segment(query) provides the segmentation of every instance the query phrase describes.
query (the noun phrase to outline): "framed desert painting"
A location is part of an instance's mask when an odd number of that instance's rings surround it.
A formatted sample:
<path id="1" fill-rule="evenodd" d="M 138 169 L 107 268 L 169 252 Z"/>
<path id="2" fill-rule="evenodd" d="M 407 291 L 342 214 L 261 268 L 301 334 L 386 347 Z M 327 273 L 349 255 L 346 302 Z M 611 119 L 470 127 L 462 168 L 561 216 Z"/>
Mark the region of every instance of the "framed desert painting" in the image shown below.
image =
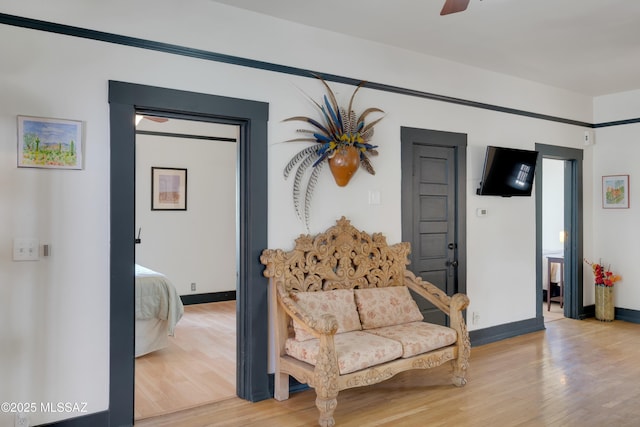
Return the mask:
<path id="1" fill-rule="evenodd" d="M 152 201 L 151 210 L 187 210 L 187 169 L 175 168 L 152 167 L 151 187 Z"/>
<path id="2" fill-rule="evenodd" d="M 18 167 L 46 168 L 57 169 L 83 169 L 83 145 L 82 141 L 83 131 L 83 123 L 80 121 L 26 116 L 18 116 L 18 138 L 17 163 Z"/>
<path id="3" fill-rule="evenodd" d="M 629 208 L 629 175 L 609 175 L 602 177 L 602 198 L 603 208 L 612 209 L 624 209 Z"/>

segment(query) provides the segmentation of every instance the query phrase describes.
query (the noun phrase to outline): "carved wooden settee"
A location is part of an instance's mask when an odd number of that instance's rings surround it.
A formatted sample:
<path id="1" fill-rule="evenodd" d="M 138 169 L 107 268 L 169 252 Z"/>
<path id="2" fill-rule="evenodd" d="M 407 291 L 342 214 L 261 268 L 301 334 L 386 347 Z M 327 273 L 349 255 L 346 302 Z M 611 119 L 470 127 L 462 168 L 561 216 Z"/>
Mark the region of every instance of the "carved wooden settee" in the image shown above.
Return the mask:
<path id="1" fill-rule="evenodd" d="M 269 249 L 263 251 L 261 262 L 266 266 L 264 275 L 270 279 L 270 296 L 276 317 L 275 334 L 276 344 L 274 397 L 278 400 L 289 399 L 289 375 L 317 390 L 316 405 L 320 412 L 319 423 L 322 427 L 335 425 L 333 415 L 339 390 L 379 383 L 405 370 L 434 368 L 451 360 L 453 371 L 453 385 L 464 386 L 470 351 L 470 342 L 462 311 L 469 305 L 467 295 L 459 294 L 449 297 L 434 285 L 419 278 L 406 269 L 410 247 L 409 242 L 387 245 L 385 237 L 378 232 L 372 235 L 356 230 L 344 216 L 332 227 L 317 236 L 300 235 L 293 250 Z M 413 290 L 449 316 L 450 328 L 422 322 L 422 315 L 407 289 Z"/>

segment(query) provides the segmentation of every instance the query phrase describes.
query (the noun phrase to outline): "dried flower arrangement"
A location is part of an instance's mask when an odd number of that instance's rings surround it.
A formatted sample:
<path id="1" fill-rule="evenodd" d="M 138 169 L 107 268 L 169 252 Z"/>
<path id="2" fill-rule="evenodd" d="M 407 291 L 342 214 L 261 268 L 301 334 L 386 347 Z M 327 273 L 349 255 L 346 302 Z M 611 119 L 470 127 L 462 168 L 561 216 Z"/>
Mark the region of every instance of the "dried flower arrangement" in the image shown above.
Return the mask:
<path id="1" fill-rule="evenodd" d="M 599 263 L 592 263 L 585 259 L 585 263 L 591 266 L 594 275 L 595 285 L 602 286 L 612 287 L 616 282 L 621 280 L 621 276 L 613 274 L 609 267 L 605 267 L 605 266 Z"/>

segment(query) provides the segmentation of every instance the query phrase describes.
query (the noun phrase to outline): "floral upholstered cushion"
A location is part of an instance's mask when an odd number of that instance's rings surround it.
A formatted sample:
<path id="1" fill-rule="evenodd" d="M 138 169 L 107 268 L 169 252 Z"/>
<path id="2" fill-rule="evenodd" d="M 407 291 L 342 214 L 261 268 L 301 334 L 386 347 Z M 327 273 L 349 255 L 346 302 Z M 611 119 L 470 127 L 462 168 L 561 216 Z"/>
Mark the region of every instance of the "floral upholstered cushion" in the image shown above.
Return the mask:
<path id="1" fill-rule="evenodd" d="M 391 286 L 382 288 L 368 288 L 355 290 L 355 298 L 362 328 L 366 330 L 371 329 L 423 320 L 423 316 L 406 286 Z"/>
<path id="2" fill-rule="evenodd" d="M 334 335 L 334 341 L 340 375 L 353 372 L 396 359 L 400 358 L 403 350 L 400 342 L 362 331 L 354 331 Z M 315 366 L 319 351 L 319 340 L 315 339 L 304 341 L 299 341 L 289 338 L 285 344 L 285 350 L 287 354 L 297 359 Z"/>
<path id="3" fill-rule="evenodd" d="M 292 297 L 304 311 L 315 318 L 319 318 L 324 314 L 332 314 L 336 316 L 338 327 L 337 333 L 343 333 L 362 329 L 355 303 L 353 289 L 335 290 L 311 292 L 299 292 L 292 294 Z M 296 340 L 304 341 L 316 338 L 304 329 L 298 322 L 294 320 L 293 324 Z"/>
<path id="4" fill-rule="evenodd" d="M 398 325 L 367 330 L 368 333 L 374 334 L 400 342 L 403 348 L 402 358 L 406 358 L 450 345 L 456 342 L 457 334 L 455 330 L 448 327 L 419 321 Z"/>

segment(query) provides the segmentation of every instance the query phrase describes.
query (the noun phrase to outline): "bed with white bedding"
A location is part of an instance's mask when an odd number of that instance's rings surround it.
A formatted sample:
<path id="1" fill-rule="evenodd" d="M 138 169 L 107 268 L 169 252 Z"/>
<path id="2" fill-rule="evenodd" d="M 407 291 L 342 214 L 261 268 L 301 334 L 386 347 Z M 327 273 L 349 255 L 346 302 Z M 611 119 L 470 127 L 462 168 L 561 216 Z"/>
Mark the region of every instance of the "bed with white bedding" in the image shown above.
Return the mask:
<path id="1" fill-rule="evenodd" d="M 184 312 L 184 308 L 180 298 L 173 284 L 163 274 L 137 264 L 135 264 L 135 356 L 138 357 L 163 348 L 167 346 L 167 337 L 174 334 L 174 329 Z"/>

